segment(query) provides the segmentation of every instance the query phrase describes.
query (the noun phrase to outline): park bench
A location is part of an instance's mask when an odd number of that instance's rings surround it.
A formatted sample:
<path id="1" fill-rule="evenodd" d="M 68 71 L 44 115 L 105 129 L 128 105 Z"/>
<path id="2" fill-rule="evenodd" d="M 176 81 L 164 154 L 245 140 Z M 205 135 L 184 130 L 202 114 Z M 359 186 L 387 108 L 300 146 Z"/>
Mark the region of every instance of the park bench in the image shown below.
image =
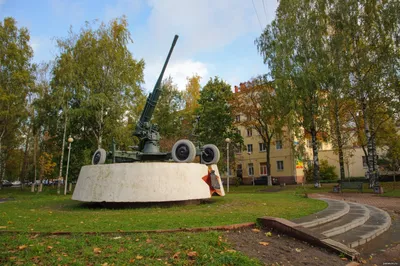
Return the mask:
<path id="1" fill-rule="evenodd" d="M 339 187 L 340 187 L 340 191 L 342 191 L 344 189 L 358 189 L 360 193 L 361 191 L 362 193 L 363 186 L 363 182 L 340 182 Z"/>

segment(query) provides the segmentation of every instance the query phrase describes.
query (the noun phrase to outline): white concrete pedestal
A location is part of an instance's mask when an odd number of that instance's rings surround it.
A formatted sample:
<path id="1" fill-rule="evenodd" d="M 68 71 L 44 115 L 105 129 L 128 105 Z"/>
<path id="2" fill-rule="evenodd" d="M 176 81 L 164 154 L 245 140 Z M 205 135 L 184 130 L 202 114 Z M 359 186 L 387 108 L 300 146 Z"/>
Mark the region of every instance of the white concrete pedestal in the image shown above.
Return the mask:
<path id="1" fill-rule="evenodd" d="M 74 200 L 89 202 L 163 202 L 207 199 L 211 197 L 210 186 L 202 179 L 209 174 L 209 167 L 212 168 L 217 176 L 217 181 L 220 186 L 219 191 L 221 196 L 225 195 L 218 170 L 216 165 L 208 166 L 196 163 L 142 162 L 135 163 L 123 163 L 113 164 L 91 165 L 82 167 L 72 198 Z"/>

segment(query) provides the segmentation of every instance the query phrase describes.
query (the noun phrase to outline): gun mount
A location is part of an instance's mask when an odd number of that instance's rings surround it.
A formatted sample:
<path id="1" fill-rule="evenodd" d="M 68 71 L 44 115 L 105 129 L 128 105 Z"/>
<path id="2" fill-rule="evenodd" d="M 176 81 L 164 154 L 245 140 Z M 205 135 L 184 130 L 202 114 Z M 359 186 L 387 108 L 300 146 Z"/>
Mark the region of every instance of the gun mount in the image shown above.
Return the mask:
<path id="1" fill-rule="evenodd" d="M 220 153 L 217 147 L 211 143 L 197 148 L 190 140 L 182 139 L 176 142 L 173 147 L 171 152 L 160 152 L 160 148 L 159 144 L 160 138 L 159 130 L 157 125 L 150 122 L 162 90 L 161 86 L 163 77 L 165 71 L 174 48 L 178 39 L 178 35 L 175 35 L 174 39 L 161 72 L 158 78 L 153 90 L 149 95 L 134 132 L 133 135 L 139 138 L 139 146 L 133 147 L 133 151 L 118 151 L 114 142 L 113 143 L 112 151 L 108 153 L 103 149 L 98 149 L 94 154 L 92 158 L 92 164 L 104 164 L 107 158 L 112 159 L 112 163 L 120 163 L 142 161 L 172 161 L 183 163 L 192 162 L 196 156 L 200 156 L 201 163 L 206 164 L 215 164 L 219 161 Z"/>

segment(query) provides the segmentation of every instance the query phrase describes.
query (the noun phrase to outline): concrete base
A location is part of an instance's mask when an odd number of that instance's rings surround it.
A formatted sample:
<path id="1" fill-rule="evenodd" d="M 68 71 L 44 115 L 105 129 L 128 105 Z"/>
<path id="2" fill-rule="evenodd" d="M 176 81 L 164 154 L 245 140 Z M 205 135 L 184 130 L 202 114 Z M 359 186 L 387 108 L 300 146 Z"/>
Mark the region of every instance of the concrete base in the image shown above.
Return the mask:
<path id="1" fill-rule="evenodd" d="M 91 165 L 82 167 L 72 198 L 74 200 L 89 202 L 163 202 L 207 199 L 211 197 L 212 193 L 212 188 L 202 179 L 210 174 L 209 168 L 215 171 L 216 181 L 219 186 L 218 191 L 221 196 L 225 195 L 219 174 L 218 169 L 216 165 L 208 166 L 196 163 L 143 162 L 138 163 L 125 163 L 113 164 Z"/>

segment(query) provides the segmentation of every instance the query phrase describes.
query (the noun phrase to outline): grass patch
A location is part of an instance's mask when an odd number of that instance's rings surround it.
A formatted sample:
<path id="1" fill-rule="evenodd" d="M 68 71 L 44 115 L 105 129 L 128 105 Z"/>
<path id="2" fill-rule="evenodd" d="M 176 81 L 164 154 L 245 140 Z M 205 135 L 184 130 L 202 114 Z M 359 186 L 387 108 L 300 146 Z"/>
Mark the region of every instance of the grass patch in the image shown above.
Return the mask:
<path id="1" fill-rule="evenodd" d="M 0 198 L 8 198 L 13 199 L 1 204 L 0 221 L 0 230 L 14 230 L 30 232 L 52 232 L 56 231 L 65 232 L 111 232 L 126 231 L 200 227 L 225 225 L 248 222 L 255 222 L 257 217 L 268 216 L 281 217 L 289 220 L 311 214 L 326 208 L 327 204 L 322 201 L 300 197 L 293 191 L 288 190 L 271 193 L 258 191 L 263 187 L 244 186 L 232 188 L 230 193 L 223 197 L 213 197 L 209 202 L 197 205 L 177 206 L 165 208 L 155 207 L 124 209 L 91 208 L 79 202 L 70 200 L 70 195 L 65 196 L 57 195 L 55 189 L 47 188 L 45 192 L 39 194 L 12 188 L 0 190 Z"/>
<path id="2" fill-rule="evenodd" d="M 0 265 L 6 265 L 105 265 L 172 265 L 190 265 L 194 264 L 201 265 L 263 265 L 258 261 L 247 257 L 241 253 L 234 250 L 230 246 L 219 232 L 206 232 L 202 233 L 147 234 L 111 235 L 86 235 L 78 234 L 67 236 L 47 236 L 23 234 L 14 235 L 10 234 L 3 234 L 0 246 Z"/>

